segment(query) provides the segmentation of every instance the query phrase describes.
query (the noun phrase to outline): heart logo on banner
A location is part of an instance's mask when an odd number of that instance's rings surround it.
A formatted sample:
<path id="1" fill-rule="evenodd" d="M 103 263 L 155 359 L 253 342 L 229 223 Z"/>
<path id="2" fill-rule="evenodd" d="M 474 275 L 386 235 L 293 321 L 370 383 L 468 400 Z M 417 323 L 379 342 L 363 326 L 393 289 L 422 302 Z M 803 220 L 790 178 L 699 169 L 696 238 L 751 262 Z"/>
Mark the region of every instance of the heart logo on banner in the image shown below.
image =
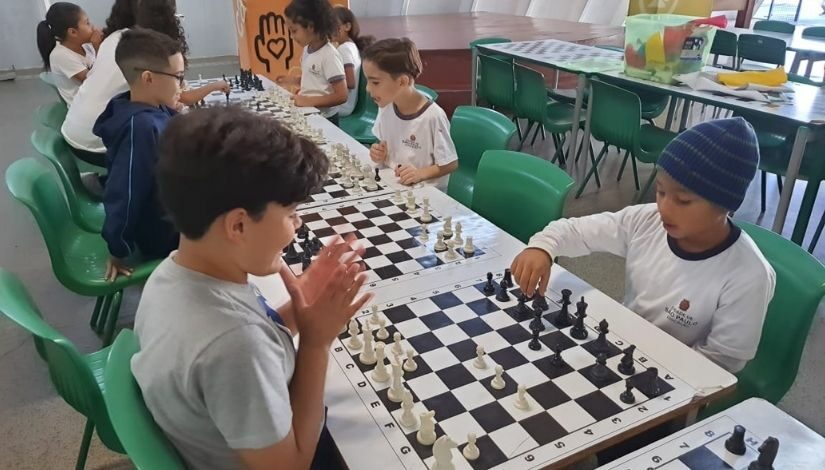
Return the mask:
<path id="1" fill-rule="evenodd" d="M 280 59 L 284 53 L 287 47 L 287 43 L 286 39 L 282 38 L 278 38 L 274 39 L 271 39 L 268 41 L 266 46 L 268 51 L 277 59 Z"/>

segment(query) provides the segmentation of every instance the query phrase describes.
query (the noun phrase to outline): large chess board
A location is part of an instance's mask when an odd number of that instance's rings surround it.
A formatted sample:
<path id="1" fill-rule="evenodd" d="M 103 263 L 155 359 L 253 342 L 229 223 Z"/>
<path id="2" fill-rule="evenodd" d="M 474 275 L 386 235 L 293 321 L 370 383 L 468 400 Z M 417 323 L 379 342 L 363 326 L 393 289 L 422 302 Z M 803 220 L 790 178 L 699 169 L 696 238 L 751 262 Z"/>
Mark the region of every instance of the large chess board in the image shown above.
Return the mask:
<path id="1" fill-rule="evenodd" d="M 429 209 L 432 220 L 428 225 L 428 240 L 422 240 L 421 233 L 422 198 L 418 200 L 414 212 L 407 211 L 406 202 L 395 201 L 395 196 L 384 190 L 382 194 L 353 202 L 340 202 L 305 210 L 299 210 L 298 213 L 313 237 L 326 243 L 337 235 L 354 234 L 365 249 L 361 261 L 364 265 L 367 276 L 366 288 L 370 290 L 398 283 L 427 274 L 462 268 L 469 265 L 501 256 L 493 247 L 485 246 L 485 234 L 489 235 L 490 227 L 480 219 L 453 219 L 453 223 L 462 223 L 463 237 L 473 236 L 475 248 L 473 255 L 464 253 L 462 245 L 456 247 L 456 258 L 450 258 L 447 252 L 436 252 L 434 248 L 437 238 L 437 232 L 443 228 L 445 216 L 435 209 Z M 286 261 L 296 275 L 302 273 L 302 261 Z M 299 246 L 295 246 L 299 256 L 304 250 Z"/>
<path id="2" fill-rule="evenodd" d="M 569 328 L 556 329 L 550 321 L 560 307 L 551 299 L 548 312 L 543 316 L 544 332 L 540 334 L 541 349 L 536 351 L 527 347 L 531 337 L 529 324 L 533 316 L 518 313 L 518 289 L 510 288 L 511 301 L 503 302 L 483 292 L 485 277 L 478 277 L 419 293 L 413 293 L 379 305 L 380 317 L 387 321 L 388 344 L 386 350 L 391 358 L 391 343 L 395 331 L 402 335 L 401 349 L 413 348 L 419 368 L 404 375 L 405 386 L 413 393 L 415 415 L 430 409 L 435 411 L 437 435 L 448 434 L 460 447 L 453 452 L 456 469 L 483 469 L 536 468 L 558 461 L 631 426 L 684 406 L 692 400 L 696 391 L 678 377 L 663 368 L 642 351 L 636 350 L 635 373 L 629 376 L 618 372 L 621 351 L 629 342 L 611 333 L 606 334 L 609 376 L 597 382 L 588 373 L 595 363 L 597 329 L 596 323 L 586 318 L 588 337 L 582 340 L 571 338 Z M 400 423 L 401 405 L 387 399 L 389 383 L 377 382 L 369 375 L 374 366 L 366 366 L 358 360 L 359 350 L 349 348 L 349 332 L 344 332 L 333 346 L 334 364 L 357 391 L 365 412 L 370 415 L 397 457 L 397 468 L 414 469 L 432 467 L 432 446 L 421 446 L 416 439 L 417 428 L 406 428 Z M 660 391 L 659 396 L 647 396 L 637 389 L 635 404 L 625 404 L 619 399 L 627 379 L 641 386 L 650 367 L 658 367 Z M 477 461 L 467 461 L 459 451 L 466 445 L 468 432 L 476 433 L 481 456 Z M 517 383 L 526 386 L 530 410 L 520 410 L 514 405 Z M 490 386 L 495 363 L 504 367 L 505 388 L 499 391 Z M 480 370 L 473 365 L 478 344 L 487 350 L 488 367 Z M 552 363 L 551 357 L 556 347 L 561 347 L 564 364 L 559 366 Z M 373 316 L 368 308 L 357 319 L 362 325 Z"/>
<path id="3" fill-rule="evenodd" d="M 378 195 L 387 194 L 391 191 L 380 182 L 376 182 L 377 189 L 369 189 L 364 180 L 359 180 L 351 181 L 352 187 L 345 187 L 341 172 L 333 172 L 328 175 L 321 188 L 313 192 L 310 196 L 309 200 L 303 203 L 299 206 L 299 210 L 309 209 L 333 203 L 343 203 Z"/>

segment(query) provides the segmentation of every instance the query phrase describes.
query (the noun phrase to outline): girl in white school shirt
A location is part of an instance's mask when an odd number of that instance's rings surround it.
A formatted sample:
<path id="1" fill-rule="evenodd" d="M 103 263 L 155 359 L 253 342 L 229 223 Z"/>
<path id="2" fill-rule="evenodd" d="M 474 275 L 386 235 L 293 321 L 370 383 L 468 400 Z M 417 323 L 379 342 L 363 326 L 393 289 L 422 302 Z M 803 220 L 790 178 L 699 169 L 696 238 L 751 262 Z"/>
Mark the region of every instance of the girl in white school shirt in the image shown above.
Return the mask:
<path id="1" fill-rule="evenodd" d="M 336 38 L 338 45 L 337 49 L 341 57 L 344 66 L 348 95 L 347 102 L 338 108 L 338 117 L 344 117 L 349 116 L 357 105 L 361 71 L 361 52 L 374 42 L 374 38 L 370 36 L 361 36 L 358 21 L 351 10 L 342 6 L 336 6 L 335 10 L 339 23 L 338 34 Z"/>

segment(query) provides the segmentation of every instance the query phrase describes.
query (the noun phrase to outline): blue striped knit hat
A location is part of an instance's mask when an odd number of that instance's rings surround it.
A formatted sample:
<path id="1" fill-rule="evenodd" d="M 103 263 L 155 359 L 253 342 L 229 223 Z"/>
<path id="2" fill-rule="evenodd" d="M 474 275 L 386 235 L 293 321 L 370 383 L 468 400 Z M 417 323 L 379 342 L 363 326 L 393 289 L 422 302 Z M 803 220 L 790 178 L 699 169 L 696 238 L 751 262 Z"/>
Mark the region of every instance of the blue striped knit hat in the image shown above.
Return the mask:
<path id="1" fill-rule="evenodd" d="M 699 124 L 683 132 L 668 144 L 658 160 L 658 166 L 684 187 L 705 199 L 730 211 L 736 211 L 740 206 L 744 198 L 748 187 L 756 173 L 759 160 L 759 148 L 755 133 L 751 125 L 741 117 L 710 121 Z"/>

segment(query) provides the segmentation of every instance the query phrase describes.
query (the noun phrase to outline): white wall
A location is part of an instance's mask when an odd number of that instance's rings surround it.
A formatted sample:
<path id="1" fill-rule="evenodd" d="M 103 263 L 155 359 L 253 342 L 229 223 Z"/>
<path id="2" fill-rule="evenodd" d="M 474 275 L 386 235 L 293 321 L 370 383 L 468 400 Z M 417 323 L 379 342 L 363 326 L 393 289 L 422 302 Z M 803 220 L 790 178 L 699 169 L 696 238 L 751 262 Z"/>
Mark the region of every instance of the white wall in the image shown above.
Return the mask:
<path id="1" fill-rule="evenodd" d="M 42 1 L 30 0 L 0 0 L 0 71 L 10 70 L 13 66 L 18 69 L 43 66 L 36 45 L 36 25 L 46 13 Z"/>

